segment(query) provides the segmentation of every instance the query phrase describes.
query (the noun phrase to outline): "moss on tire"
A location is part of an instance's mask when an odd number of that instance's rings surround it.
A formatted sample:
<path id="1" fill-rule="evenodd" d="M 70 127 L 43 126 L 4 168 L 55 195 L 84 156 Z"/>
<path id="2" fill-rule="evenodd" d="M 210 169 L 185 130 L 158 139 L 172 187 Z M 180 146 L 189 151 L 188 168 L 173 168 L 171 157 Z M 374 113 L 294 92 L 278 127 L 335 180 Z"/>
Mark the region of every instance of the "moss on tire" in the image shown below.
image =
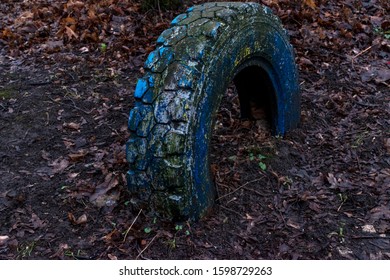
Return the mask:
<path id="1" fill-rule="evenodd" d="M 298 125 L 300 114 L 300 98 L 297 72 L 292 48 L 278 18 L 267 7 L 254 3 L 220 2 L 203 4 L 191 8 L 173 20 L 170 28 L 164 31 L 158 39 L 156 49 L 150 53 L 144 65 L 145 74 L 137 83 L 134 95 L 136 100 L 135 106 L 130 112 L 128 125 L 131 133 L 127 146 L 127 157 L 130 167 L 127 176 L 129 190 L 160 216 L 176 220 L 196 220 L 205 215 L 211 208 L 215 200 L 216 192 L 210 172 L 209 147 L 215 116 L 222 98 L 230 82 L 234 82 L 238 91 L 242 117 L 250 117 L 249 103 L 253 101 L 257 103 L 265 103 L 268 109 L 273 133 L 281 135 Z"/>

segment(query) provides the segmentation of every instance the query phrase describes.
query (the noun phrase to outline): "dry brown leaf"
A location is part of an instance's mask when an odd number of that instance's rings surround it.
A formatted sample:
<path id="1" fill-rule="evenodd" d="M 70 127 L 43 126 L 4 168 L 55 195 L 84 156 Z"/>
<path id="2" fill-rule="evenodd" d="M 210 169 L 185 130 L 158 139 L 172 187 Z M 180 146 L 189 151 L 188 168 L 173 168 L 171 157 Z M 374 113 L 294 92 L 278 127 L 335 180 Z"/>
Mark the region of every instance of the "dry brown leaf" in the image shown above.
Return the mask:
<path id="1" fill-rule="evenodd" d="M 71 26 L 75 26 L 77 22 L 76 21 L 75 19 L 71 17 L 68 17 L 64 19 L 63 22 L 65 25 L 66 26 L 70 27 Z M 75 27 L 71 27 L 71 28 L 73 31 Z"/>
<path id="2" fill-rule="evenodd" d="M 70 212 L 68 212 L 68 218 L 72 224 L 76 225 L 85 224 L 87 222 L 87 218 L 86 214 L 82 214 L 81 216 L 76 219 L 74 215 Z"/>
<path id="3" fill-rule="evenodd" d="M 83 149 L 77 152 L 78 153 L 70 154 L 68 155 L 71 161 L 74 162 L 80 161 L 85 158 L 85 157 L 88 153 L 88 151 Z"/>
<path id="4" fill-rule="evenodd" d="M 49 166 L 53 168 L 53 170 L 52 170 L 54 174 L 63 172 L 69 165 L 69 161 L 61 157 L 57 159 L 50 163 L 49 162 Z"/>
<path id="5" fill-rule="evenodd" d="M 33 19 L 34 15 L 35 14 L 30 11 L 27 11 L 25 12 L 18 17 L 15 21 L 15 25 L 16 27 L 19 26 L 23 24 L 27 21 Z"/>
<path id="6" fill-rule="evenodd" d="M 297 222 L 293 221 L 290 219 L 287 221 L 287 225 L 295 229 L 301 229 L 301 227 Z"/>
<path id="7" fill-rule="evenodd" d="M 65 25 L 66 33 L 69 39 L 72 39 L 74 37 L 76 39 L 78 39 L 78 36 L 70 27 L 66 26 Z"/>
<path id="8" fill-rule="evenodd" d="M 305 0 L 303 1 L 304 5 L 305 5 L 313 9 L 317 8 L 316 7 L 316 4 L 314 0 Z"/>
<path id="9" fill-rule="evenodd" d="M 121 239 L 122 236 L 120 232 L 116 229 L 115 229 L 109 233 L 102 238 L 103 239 L 107 242 L 110 242 L 115 241 Z"/>
<path id="10" fill-rule="evenodd" d="M 72 122 L 68 123 L 64 123 L 63 126 L 65 128 L 76 130 L 79 130 L 81 126 L 82 125 Z"/>
<path id="11" fill-rule="evenodd" d="M 118 260 L 118 259 L 115 255 L 109 254 L 107 255 L 110 260 Z"/>
<path id="12" fill-rule="evenodd" d="M 9 236 L 0 236 L 0 246 L 4 245 L 7 241 L 9 238 Z"/>
<path id="13" fill-rule="evenodd" d="M 87 216 L 86 214 L 82 214 L 76 221 L 76 224 L 83 224 L 87 222 Z"/>
<path id="14" fill-rule="evenodd" d="M 34 213 L 32 213 L 31 221 L 32 225 L 32 226 L 34 229 L 43 228 L 45 225 L 44 221 L 43 221 Z"/>

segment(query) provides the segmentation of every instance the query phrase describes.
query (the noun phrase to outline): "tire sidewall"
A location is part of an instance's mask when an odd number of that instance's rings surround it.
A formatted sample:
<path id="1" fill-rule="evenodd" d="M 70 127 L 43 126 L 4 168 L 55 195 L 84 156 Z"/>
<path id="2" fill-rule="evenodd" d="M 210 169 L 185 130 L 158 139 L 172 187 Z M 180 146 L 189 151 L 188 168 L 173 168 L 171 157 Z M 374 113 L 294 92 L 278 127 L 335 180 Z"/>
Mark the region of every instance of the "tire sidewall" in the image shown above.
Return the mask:
<path id="1" fill-rule="evenodd" d="M 193 160 L 187 162 L 192 165 L 186 170 L 190 171 L 187 178 L 192 181 L 192 204 L 199 206 L 190 208 L 194 211 L 208 209 L 207 205 L 211 205 L 215 199 L 216 191 L 211 174 L 209 161 L 210 143 L 216 115 L 222 98 L 227 88 L 235 75 L 244 68 L 251 65 L 256 65 L 263 68 L 269 75 L 276 93 L 276 113 L 274 117 L 274 125 L 275 134 L 283 134 L 298 123 L 299 119 L 299 91 L 297 70 L 295 64 L 293 50 L 283 30 L 262 18 L 251 17 L 247 22 L 227 26 L 214 46 L 213 51 L 208 55 L 209 59 L 204 65 L 201 77 L 195 92 L 196 99 L 194 103 L 195 111 L 189 139 L 187 145 L 190 145 L 188 157 Z M 202 216 L 207 213 L 192 213 L 196 216 Z"/>

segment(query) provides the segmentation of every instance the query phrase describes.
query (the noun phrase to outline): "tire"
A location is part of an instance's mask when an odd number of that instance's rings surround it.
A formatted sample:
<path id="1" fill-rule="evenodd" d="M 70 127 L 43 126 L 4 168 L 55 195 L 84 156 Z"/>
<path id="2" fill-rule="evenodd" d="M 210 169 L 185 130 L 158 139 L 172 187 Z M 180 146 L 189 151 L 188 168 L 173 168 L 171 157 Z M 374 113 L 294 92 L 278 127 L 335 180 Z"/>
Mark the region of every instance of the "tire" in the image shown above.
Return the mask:
<path id="1" fill-rule="evenodd" d="M 204 4 L 190 8 L 173 20 L 170 28 L 164 31 L 158 39 L 156 50 L 150 53 L 144 65 L 145 73 L 138 81 L 134 95 L 136 101 L 135 106 L 130 112 L 128 125 L 131 135 L 127 145 L 127 160 L 130 166 L 127 176 L 129 190 L 159 216 L 173 220 L 197 220 L 209 212 L 216 198 L 216 191 L 210 171 L 209 149 L 214 120 L 222 98 L 229 84 L 233 81 L 238 92 L 242 117 L 250 117 L 250 102 L 264 105 L 270 118 L 272 132 L 277 135 L 282 135 L 298 125 L 300 116 L 300 97 L 297 71 L 292 47 L 289 43 L 286 31 L 282 28 L 280 20 L 267 7 L 254 3 L 221 2 Z"/>

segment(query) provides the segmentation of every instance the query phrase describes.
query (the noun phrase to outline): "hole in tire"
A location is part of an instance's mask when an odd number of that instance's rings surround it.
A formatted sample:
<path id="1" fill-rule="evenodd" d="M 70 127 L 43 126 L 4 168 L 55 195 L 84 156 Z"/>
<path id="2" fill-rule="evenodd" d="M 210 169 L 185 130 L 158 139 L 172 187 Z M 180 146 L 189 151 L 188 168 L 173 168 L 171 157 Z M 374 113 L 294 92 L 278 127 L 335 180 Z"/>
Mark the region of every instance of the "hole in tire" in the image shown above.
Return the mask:
<path id="1" fill-rule="evenodd" d="M 217 112 L 211 140 L 211 151 L 210 155 L 211 171 L 217 191 L 219 203 L 230 207 L 235 201 L 240 204 L 239 208 L 247 204 L 249 208 L 250 201 L 243 193 L 245 188 L 239 189 L 243 184 L 262 177 L 265 181 L 265 168 L 266 170 L 265 158 L 273 146 L 271 135 L 271 123 L 273 118 L 274 106 L 273 98 L 274 94 L 273 87 L 266 73 L 258 67 L 249 67 L 241 71 L 230 84 L 222 98 L 221 103 Z M 254 92 L 258 98 L 252 99 Z"/>

